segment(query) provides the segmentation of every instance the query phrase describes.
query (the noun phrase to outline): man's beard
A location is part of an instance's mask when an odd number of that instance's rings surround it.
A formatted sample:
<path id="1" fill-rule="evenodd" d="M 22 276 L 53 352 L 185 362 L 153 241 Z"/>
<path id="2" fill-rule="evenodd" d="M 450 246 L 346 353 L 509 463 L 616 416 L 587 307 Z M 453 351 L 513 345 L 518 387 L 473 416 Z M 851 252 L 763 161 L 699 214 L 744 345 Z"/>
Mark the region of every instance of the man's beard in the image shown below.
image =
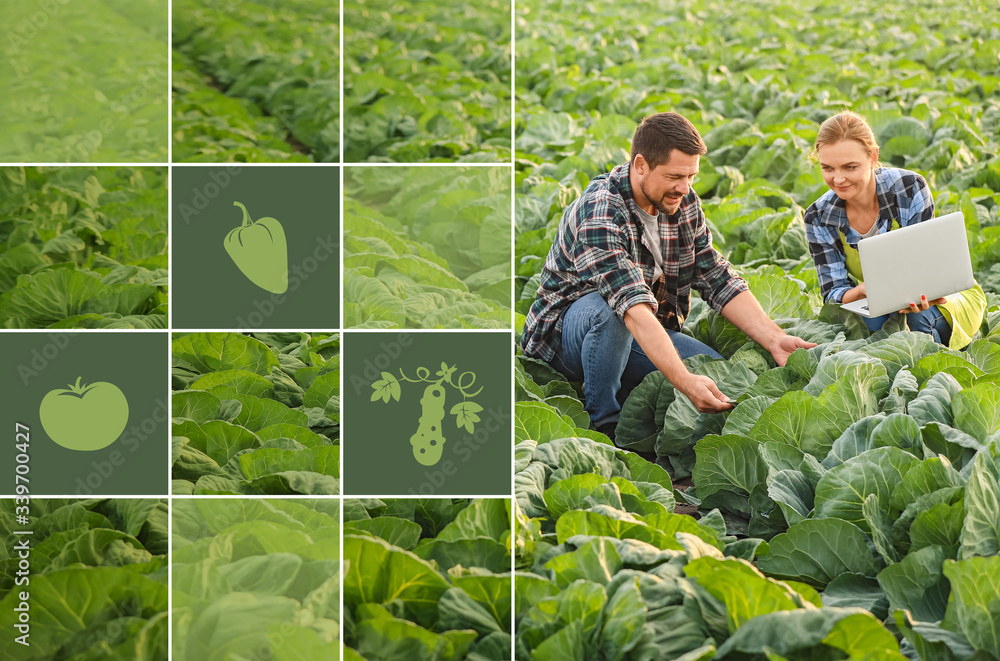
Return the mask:
<path id="1" fill-rule="evenodd" d="M 644 182 L 640 182 L 640 190 L 646 198 L 654 207 L 659 212 L 668 216 L 672 215 L 679 210 L 680 203 L 683 198 L 678 199 L 672 210 L 664 206 L 662 198 L 658 201 L 653 199 L 647 192 Z"/>

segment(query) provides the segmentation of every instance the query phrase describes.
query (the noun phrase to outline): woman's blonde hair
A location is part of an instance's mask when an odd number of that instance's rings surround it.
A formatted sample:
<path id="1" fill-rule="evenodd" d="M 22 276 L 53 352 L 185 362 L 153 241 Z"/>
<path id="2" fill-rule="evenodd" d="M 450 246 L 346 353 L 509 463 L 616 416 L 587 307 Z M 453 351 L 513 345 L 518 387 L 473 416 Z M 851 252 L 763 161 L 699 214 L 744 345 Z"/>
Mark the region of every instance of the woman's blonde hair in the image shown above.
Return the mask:
<path id="1" fill-rule="evenodd" d="M 818 150 L 821 146 L 836 144 L 845 140 L 853 140 L 858 142 L 863 146 L 870 157 L 879 147 L 873 131 L 862 115 L 848 109 L 830 117 L 823 122 L 819 129 L 814 147 L 809 157 L 814 161 L 818 161 Z M 876 167 L 881 167 L 881 164 L 876 162 Z"/>

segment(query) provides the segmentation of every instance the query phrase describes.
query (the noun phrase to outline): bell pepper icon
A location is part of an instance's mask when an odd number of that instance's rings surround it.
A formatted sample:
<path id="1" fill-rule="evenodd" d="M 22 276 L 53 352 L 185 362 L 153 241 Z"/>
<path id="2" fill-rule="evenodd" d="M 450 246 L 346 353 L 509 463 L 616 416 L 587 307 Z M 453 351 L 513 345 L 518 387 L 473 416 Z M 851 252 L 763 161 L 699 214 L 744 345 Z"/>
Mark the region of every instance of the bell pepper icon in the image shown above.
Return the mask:
<path id="1" fill-rule="evenodd" d="M 246 207 L 238 201 L 233 203 L 243 210 L 243 221 L 241 226 L 230 231 L 225 238 L 224 246 L 227 252 L 241 272 L 256 285 L 267 291 L 279 294 L 283 293 L 288 289 L 287 247 L 284 231 L 280 223 L 275 218 L 266 217 L 253 222 Z"/>

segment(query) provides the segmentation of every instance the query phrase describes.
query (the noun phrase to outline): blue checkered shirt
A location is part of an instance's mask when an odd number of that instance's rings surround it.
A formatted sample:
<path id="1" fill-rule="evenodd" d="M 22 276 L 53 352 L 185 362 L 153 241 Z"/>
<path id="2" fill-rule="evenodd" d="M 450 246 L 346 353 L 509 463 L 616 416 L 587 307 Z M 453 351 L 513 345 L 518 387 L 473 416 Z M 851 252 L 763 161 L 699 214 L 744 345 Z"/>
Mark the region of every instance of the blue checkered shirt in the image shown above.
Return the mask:
<path id="1" fill-rule="evenodd" d="M 807 238 L 811 254 L 817 270 L 821 292 L 825 302 L 840 303 L 845 293 L 854 286 L 848 275 L 844 250 L 840 235 L 842 231 L 850 246 L 856 247 L 862 236 L 850 226 L 846 211 L 845 202 L 831 189 L 808 207 L 804 217 Z M 889 231 L 892 220 L 897 220 L 901 228 L 934 218 L 934 203 L 926 182 L 920 174 L 911 171 L 895 168 L 880 168 L 874 171 L 876 193 L 880 208 L 877 220 L 879 234 Z"/>

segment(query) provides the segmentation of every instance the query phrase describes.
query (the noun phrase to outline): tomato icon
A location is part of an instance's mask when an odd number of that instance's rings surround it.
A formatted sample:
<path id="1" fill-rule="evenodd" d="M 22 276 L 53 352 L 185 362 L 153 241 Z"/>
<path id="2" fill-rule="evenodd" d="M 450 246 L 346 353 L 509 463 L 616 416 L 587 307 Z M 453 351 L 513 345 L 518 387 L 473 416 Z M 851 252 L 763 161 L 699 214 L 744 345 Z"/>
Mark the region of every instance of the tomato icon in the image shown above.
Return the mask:
<path id="1" fill-rule="evenodd" d="M 73 450 L 84 451 L 99 450 L 115 442 L 125 429 L 128 419 L 129 411 L 127 399 L 118 387 L 108 382 L 99 382 L 81 385 L 82 377 L 78 377 L 77 382 L 66 389 L 55 389 L 46 394 L 41 403 L 39 413 L 42 426 L 49 438 L 60 446 Z"/>

